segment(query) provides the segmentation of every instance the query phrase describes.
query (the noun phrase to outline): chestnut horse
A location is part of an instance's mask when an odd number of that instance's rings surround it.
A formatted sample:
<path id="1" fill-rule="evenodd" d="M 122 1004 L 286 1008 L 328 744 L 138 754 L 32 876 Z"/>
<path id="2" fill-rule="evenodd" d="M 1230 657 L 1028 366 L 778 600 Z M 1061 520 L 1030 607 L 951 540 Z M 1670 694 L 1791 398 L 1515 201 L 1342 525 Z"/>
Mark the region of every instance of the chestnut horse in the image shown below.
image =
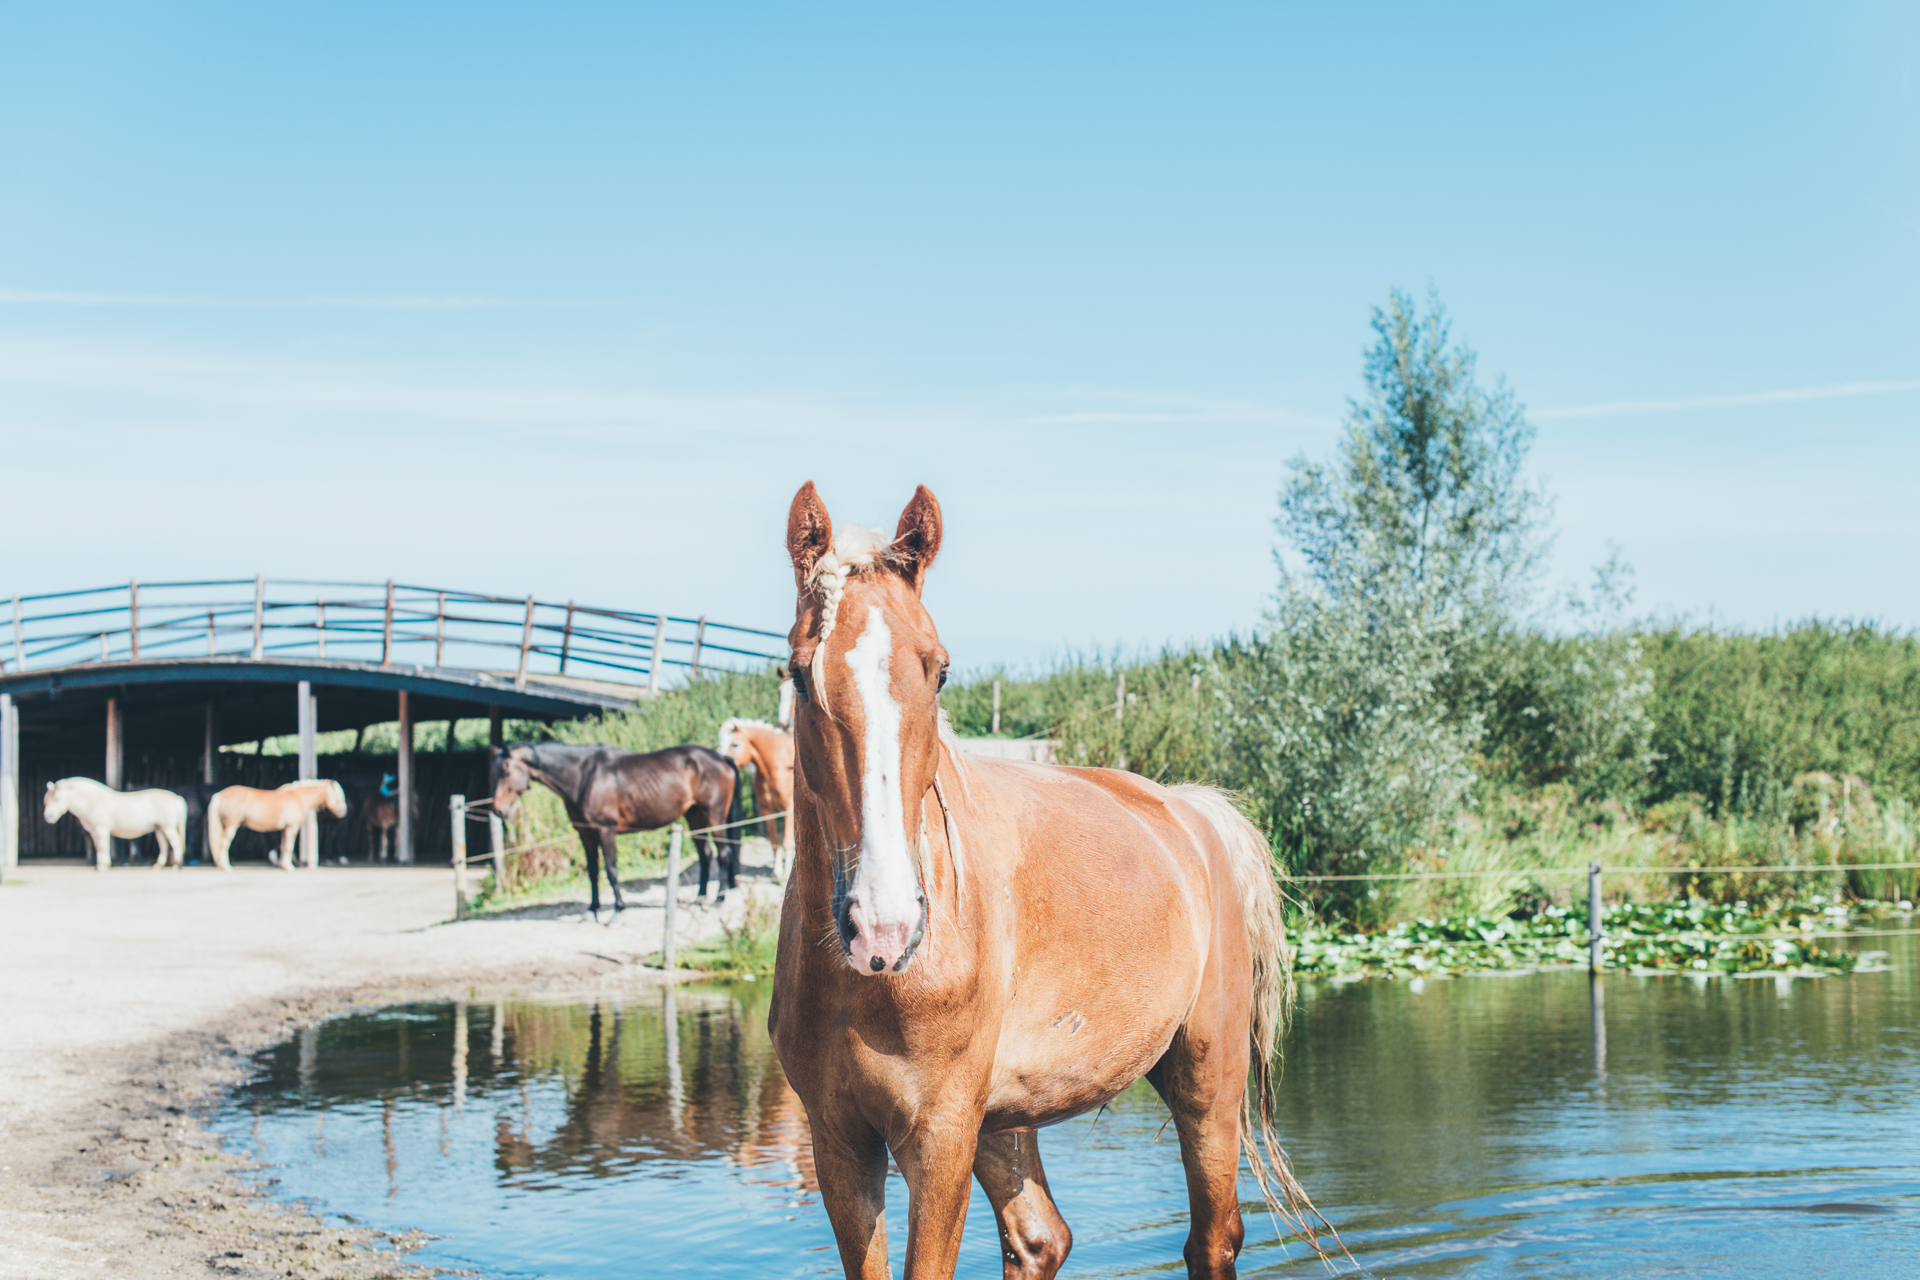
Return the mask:
<path id="1" fill-rule="evenodd" d="M 774 850 L 773 874 L 776 880 L 784 884 L 790 874 L 793 858 L 791 808 L 793 789 L 793 737 L 760 720 L 730 718 L 721 723 L 717 749 L 740 767 L 753 766 L 756 806 L 761 815 L 786 814 L 778 818 L 768 817 L 761 825 Z"/>
<path id="2" fill-rule="evenodd" d="M 625 907 L 617 870 L 616 835 L 664 827 L 684 815 L 695 832 L 739 819 L 737 769 L 731 760 L 705 747 L 689 744 L 639 754 L 607 746 L 540 743 L 494 748 L 492 763 L 493 808 L 508 818 L 531 783 L 537 780 L 559 795 L 584 847 L 591 895 L 590 912 L 599 914 L 599 864 L 604 853 L 607 880 L 616 913 Z M 736 885 L 739 866 L 739 830 L 735 827 L 701 836 L 699 893 L 705 896 L 716 855 L 721 861 L 719 897 Z"/>
<path id="3" fill-rule="evenodd" d="M 1272 1131 L 1270 1055 L 1290 995 L 1291 967 L 1267 840 L 1215 789 L 1162 786 L 1122 770 L 1061 767 L 962 755 L 937 702 L 949 661 L 920 593 L 943 536 L 938 502 L 921 486 L 889 539 L 873 529 L 838 530 L 809 482 L 792 502 L 786 539 L 799 593 L 791 640 L 796 691 L 796 860 L 781 919 L 770 1027 L 782 1065 L 808 1112 L 821 1191 L 847 1277 L 881 1280 L 889 1275 L 883 1193 L 889 1152 L 908 1184 L 906 1278 L 944 1280 L 954 1275 L 972 1179 L 977 1178 L 997 1217 L 1005 1277 L 1052 1278 L 1066 1258 L 1072 1238 L 1051 1197 L 1034 1130 L 1099 1108 L 1144 1075 L 1160 1094 L 1178 1131 L 1191 1208 L 1185 1260 L 1189 1277 L 1232 1277 L 1244 1235 L 1236 1178 L 1243 1152 L 1268 1206 L 1306 1234 L 1311 1208 L 1287 1168 Z"/>
<path id="4" fill-rule="evenodd" d="M 294 870 L 294 845 L 307 816 L 323 807 L 336 818 L 344 818 L 348 810 L 345 795 L 338 781 L 305 779 L 269 791 L 240 785 L 225 787 L 208 801 L 206 819 L 210 850 L 217 867 L 230 871 L 229 847 L 241 827 L 258 832 L 280 832 L 281 842 L 278 863 L 284 870 Z"/>

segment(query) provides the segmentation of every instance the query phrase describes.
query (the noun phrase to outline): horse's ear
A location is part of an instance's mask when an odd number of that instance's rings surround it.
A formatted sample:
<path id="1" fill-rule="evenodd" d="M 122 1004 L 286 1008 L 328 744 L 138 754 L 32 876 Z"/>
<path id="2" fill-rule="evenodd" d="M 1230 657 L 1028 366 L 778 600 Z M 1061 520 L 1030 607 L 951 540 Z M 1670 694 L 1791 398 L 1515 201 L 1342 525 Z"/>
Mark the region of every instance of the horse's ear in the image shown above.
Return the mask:
<path id="1" fill-rule="evenodd" d="M 798 590 L 805 593 L 814 564 L 832 547 L 833 529 L 831 519 L 812 482 L 808 481 L 797 492 L 790 507 L 787 535 L 787 545 L 794 570 Z"/>
<path id="2" fill-rule="evenodd" d="M 942 539 L 942 518 L 938 501 L 925 485 L 920 485 L 900 517 L 892 547 L 894 562 L 902 575 L 918 594 L 922 590 L 926 574 L 938 553 Z"/>

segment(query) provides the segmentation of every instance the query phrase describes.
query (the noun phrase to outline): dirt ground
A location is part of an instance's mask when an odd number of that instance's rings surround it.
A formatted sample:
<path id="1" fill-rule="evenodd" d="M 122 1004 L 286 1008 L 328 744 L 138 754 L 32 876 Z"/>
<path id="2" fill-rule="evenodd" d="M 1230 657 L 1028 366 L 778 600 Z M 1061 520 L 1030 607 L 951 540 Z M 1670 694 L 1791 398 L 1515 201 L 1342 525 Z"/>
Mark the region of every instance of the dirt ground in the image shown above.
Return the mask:
<path id="1" fill-rule="evenodd" d="M 657 882 L 641 891 L 639 904 L 606 924 L 590 919 L 583 901 L 454 923 L 451 875 L 445 868 L 334 868 L 288 873 L 264 867 L 110 870 L 29 866 L 0 888 L 0 1280 L 66 1280 L 79 1277 L 365 1277 L 427 1274 L 404 1261 L 411 1241 L 327 1225 L 305 1210 L 264 1200 L 248 1160 L 225 1153 L 198 1121 L 249 1068 L 247 1055 L 345 1007 L 430 995 L 589 992 L 658 982 L 663 974 L 637 962 L 660 949 L 663 891 Z M 694 904 L 682 889 L 680 943 L 714 936 L 744 905 L 739 892 L 722 908 Z M 763 875 L 747 882 L 750 893 L 773 893 Z"/>

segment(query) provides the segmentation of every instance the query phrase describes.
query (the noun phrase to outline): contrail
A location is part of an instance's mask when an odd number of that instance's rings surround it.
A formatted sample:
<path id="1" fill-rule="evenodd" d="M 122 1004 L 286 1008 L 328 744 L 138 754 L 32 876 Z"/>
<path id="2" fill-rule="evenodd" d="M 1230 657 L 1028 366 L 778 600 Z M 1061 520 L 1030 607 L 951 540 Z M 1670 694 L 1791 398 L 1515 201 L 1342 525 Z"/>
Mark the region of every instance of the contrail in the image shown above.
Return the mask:
<path id="1" fill-rule="evenodd" d="M 1791 402 L 1825 400 L 1920 391 L 1920 380 L 1859 382 L 1758 392 L 1661 400 L 1620 401 L 1591 405 L 1534 410 L 1529 416 L 1542 421 L 1648 414 L 1700 409 L 1711 409 Z"/>

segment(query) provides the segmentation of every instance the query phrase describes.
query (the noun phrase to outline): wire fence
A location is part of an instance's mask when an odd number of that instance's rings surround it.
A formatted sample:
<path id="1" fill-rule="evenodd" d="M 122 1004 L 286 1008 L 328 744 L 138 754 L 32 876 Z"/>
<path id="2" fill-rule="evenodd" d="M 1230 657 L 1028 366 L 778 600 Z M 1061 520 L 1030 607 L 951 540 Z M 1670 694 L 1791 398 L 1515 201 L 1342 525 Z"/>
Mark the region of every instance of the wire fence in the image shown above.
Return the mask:
<path id="1" fill-rule="evenodd" d="M 657 688 L 666 669 L 759 668 L 785 657 L 785 633 L 693 618 L 408 584 L 256 578 L 127 584 L 65 592 L 14 596 L 0 620 L 0 675 L 86 664 L 197 657 L 334 659 L 513 672 L 521 685 L 529 674 L 592 678 Z"/>

